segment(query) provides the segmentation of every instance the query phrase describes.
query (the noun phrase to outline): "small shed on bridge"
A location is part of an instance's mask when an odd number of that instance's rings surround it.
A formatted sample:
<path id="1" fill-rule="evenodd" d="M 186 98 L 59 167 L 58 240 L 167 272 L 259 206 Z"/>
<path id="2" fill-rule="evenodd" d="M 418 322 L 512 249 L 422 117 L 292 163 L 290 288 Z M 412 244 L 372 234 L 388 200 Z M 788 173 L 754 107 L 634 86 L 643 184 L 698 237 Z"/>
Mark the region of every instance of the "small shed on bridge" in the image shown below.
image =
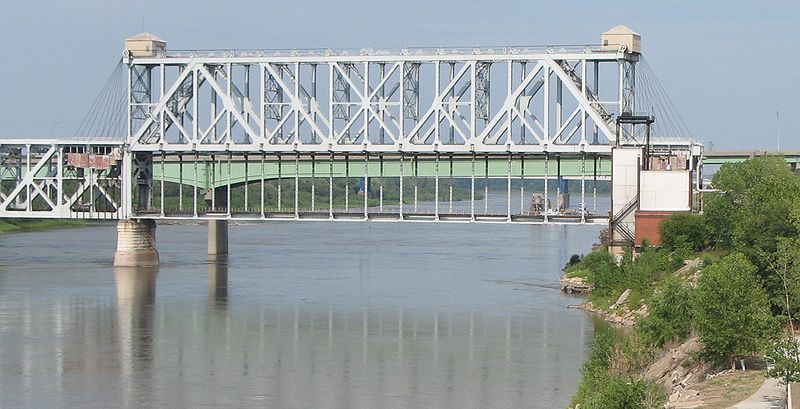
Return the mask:
<path id="1" fill-rule="evenodd" d="M 149 57 L 154 56 L 157 52 L 166 50 L 166 42 L 158 37 L 150 33 L 144 32 L 126 39 L 124 43 L 124 49 L 130 52 L 130 55 L 134 57 Z"/>
<path id="2" fill-rule="evenodd" d="M 618 50 L 620 45 L 624 44 L 628 52 L 637 53 L 641 53 L 641 35 L 635 32 L 623 25 L 619 25 L 601 34 L 601 40 L 602 50 L 607 51 L 614 51 Z"/>

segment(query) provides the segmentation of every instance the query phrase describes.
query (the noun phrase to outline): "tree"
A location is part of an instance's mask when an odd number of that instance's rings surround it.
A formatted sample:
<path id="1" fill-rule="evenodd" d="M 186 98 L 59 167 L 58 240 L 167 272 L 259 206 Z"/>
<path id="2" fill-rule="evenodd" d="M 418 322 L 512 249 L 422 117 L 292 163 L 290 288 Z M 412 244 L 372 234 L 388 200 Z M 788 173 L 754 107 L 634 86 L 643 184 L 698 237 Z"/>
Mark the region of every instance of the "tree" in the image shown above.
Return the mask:
<path id="1" fill-rule="evenodd" d="M 765 280 L 767 288 L 775 289 L 770 295 L 774 305 L 782 310 L 789 320 L 791 331 L 794 332 L 793 320 L 796 312 L 800 307 L 800 238 L 778 238 L 776 252 L 763 255 L 771 272 Z"/>
<path id="2" fill-rule="evenodd" d="M 679 248 L 686 248 L 692 251 L 698 251 L 703 249 L 710 235 L 703 216 L 690 213 L 674 213 L 662 221 L 659 228 L 662 243 L 665 248 L 672 250 Z"/>
<path id="3" fill-rule="evenodd" d="M 761 352 L 766 341 L 777 331 L 776 323 L 770 313 L 768 296 L 760 284 L 755 273 L 755 268 L 742 253 L 732 253 L 702 272 L 693 299 L 693 313 L 702 344 L 705 357 L 715 363 L 721 364 L 727 361 L 733 366 L 735 358 Z"/>
<path id="4" fill-rule="evenodd" d="M 779 157 L 758 157 L 744 162 L 723 165 L 713 178 L 713 184 L 721 192 L 706 196 L 705 217 L 717 240 L 723 247 L 731 247 L 746 254 L 752 261 L 759 263 L 758 255 L 775 252 L 778 237 L 795 237 L 799 228 L 793 223 L 790 215 L 800 196 L 800 178 L 789 169 L 785 161 Z"/>
<path id="5" fill-rule="evenodd" d="M 786 384 L 793 382 L 800 382 L 800 342 L 791 334 L 786 334 L 777 340 L 768 350 L 766 354 L 766 361 L 768 362 L 767 375 L 771 377 L 780 379 Z"/>

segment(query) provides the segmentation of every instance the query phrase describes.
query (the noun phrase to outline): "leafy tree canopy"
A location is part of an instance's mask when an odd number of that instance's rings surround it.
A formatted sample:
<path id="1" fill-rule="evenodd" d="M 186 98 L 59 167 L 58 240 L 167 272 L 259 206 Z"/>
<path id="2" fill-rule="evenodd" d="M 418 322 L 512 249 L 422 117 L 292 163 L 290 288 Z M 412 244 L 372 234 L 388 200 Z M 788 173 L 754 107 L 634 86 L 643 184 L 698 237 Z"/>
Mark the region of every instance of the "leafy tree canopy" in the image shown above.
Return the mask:
<path id="1" fill-rule="evenodd" d="M 777 323 L 770 313 L 770 304 L 766 293 L 760 284 L 755 272 L 755 268 L 742 253 L 732 253 L 706 269 L 700 277 L 693 299 L 695 320 L 706 357 L 715 363 L 732 362 L 735 357 L 758 353 L 770 337 L 776 333 Z"/>

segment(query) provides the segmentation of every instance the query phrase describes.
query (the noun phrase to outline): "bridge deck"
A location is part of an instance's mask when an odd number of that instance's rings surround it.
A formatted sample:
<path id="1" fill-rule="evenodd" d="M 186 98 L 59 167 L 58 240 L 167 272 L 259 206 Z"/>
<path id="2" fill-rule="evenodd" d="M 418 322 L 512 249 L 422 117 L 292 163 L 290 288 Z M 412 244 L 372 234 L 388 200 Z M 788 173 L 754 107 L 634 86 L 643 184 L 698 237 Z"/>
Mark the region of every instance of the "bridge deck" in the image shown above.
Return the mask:
<path id="1" fill-rule="evenodd" d="M 542 214 L 512 214 L 509 219 L 508 214 L 492 213 L 470 215 L 469 213 L 443 213 L 437 214 L 432 212 L 402 213 L 396 211 L 363 213 L 358 211 L 345 211 L 337 210 L 333 212 L 323 211 L 283 212 L 267 212 L 262 215 L 256 212 L 232 214 L 222 213 L 206 213 L 195 216 L 191 213 L 185 212 L 175 212 L 163 214 L 155 212 L 138 212 L 140 218 L 180 221 L 193 219 L 200 220 L 262 221 L 355 221 L 386 222 L 440 222 L 463 223 L 487 223 L 556 224 L 607 224 L 609 219 L 605 216 L 586 214 L 582 217 L 578 212 Z"/>
<path id="2" fill-rule="evenodd" d="M 721 165 L 727 163 L 734 163 L 741 162 L 759 156 L 782 156 L 789 164 L 796 164 L 800 163 L 800 151 L 783 151 L 779 152 L 773 151 L 725 151 L 705 152 L 702 159 L 702 163 L 705 165 Z"/>

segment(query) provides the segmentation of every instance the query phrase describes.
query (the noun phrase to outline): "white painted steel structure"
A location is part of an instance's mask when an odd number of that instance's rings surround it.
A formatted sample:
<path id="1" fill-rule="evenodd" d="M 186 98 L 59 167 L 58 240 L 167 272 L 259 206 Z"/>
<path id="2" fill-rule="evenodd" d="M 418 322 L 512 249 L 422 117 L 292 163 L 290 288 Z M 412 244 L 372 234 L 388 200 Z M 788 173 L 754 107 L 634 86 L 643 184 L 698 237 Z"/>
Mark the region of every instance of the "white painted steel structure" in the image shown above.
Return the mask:
<path id="1" fill-rule="evenodd" d="M 124 60 L 129 68 L 129 150 L 137 152 L 176 151 L 273 152 L 399 152 L 411 153 L 449 152 L 578 153 L 608 153 L 616 140 L 615 115 L 635 110 L 635 66 L 640 54 L 626 52 L 624 45 L 612 52 L 598 46 L 571 47 L 507 47 L 488 49 L 404 49 L 396 53 L 366 49 L 355 52 L 324 50 L 252 51 L 160 51 L 150 57 L 135 57 L 127 51 Z"/>
<path id="2" fill-rule="evenodd" d="M 67 155 L 72 154 L 123 157 L 124 141 L 97 140 L 0 139 L 0 217 L 41 218 L 117 219 L 126 217 L 122 211 L 122 178 L 119 167 L 102 168 L 68 166 Z"/>

